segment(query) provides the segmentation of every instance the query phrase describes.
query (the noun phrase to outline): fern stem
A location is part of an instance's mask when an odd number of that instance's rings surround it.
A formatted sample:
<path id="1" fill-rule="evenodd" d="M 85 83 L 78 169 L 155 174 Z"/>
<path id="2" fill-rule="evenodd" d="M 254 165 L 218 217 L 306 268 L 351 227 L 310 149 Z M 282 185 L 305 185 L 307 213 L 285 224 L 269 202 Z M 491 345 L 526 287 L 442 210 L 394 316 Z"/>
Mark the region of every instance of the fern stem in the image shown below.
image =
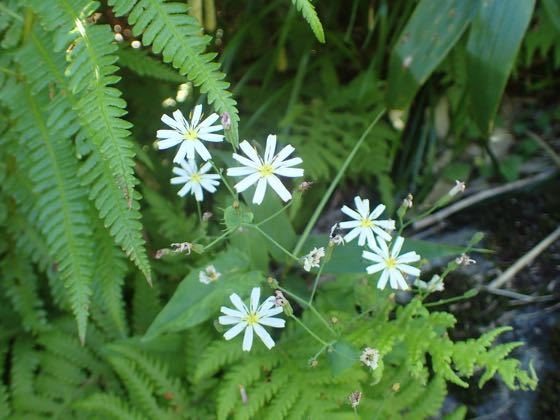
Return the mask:
<path id="1" fill-rule="evenodd" d="M 273 238 L 264 231 L 257 225 L 253 224 L 249 224 L 245 226 L 251 227 L 253 228 L 259 232 L 267 239 L 275 245 L 283 252 L 288 256 L 294 260 L 298 262 L 299 262 L 299 258 L 292 253 L 284 247 Z"/>
<path id="2" fill-rule="evenodd" d="M 291 200 L 287 204 L 277 211 L 263 220 L 255 224 L 255 226 L 260 226 L 264 224 L 273 219 L 279 215 L 290 207 L 294 201 L 295 200 Z"/>
<path id="3" fill-rule="evenodd" d="M 329 344 L 323 340 L 317 335 L 308 327 L 300 320 L 294 315 L 292 313 L 291 317 L 314 338 L 326 347 L 330 345 Z"/>
<path id="4" fill-rule="evenodd" d="M 296 245 L 293 251 L 294 255 L 298 255 L 306 241 L 311 231 L 325 206 L 357 152 L 365 139 L 386 111 L 384 107 L 377 115 L 366 129 L 342 165 L 320 202 L 305 228 L 304 231 Z"/>

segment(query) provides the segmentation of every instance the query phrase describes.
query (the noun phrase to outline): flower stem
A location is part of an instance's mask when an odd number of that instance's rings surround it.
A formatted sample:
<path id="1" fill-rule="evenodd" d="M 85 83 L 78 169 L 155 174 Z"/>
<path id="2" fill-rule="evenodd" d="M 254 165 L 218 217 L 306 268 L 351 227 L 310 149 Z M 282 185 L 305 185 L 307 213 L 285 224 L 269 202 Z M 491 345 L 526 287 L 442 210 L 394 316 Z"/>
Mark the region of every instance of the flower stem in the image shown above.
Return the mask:
<path id="1" fill-rule="evenodd" d="M 216 166 L 213 160 L 209 161 L 216 172 L 220 177 L 222 181 L 234 199 L 237 199 L 237 195 L 229 184 L 227 180 L 220 169 Z"/>
<path id="2" fill-rule="evenodd" d="M 232 230 L 226 230 L 226 231 L 204 247 L 204 251 L 206 251 L 214 245 L 222 240 L 232 233 Z"/>
<path id="3" fill-rule="evenodd" d="M 299 258 L 297 257 L 280 244 L 273 238 L 264 231 L 257 225 L 253 224 L 248 224 L 245 226 L 251 227 L 258 231 L 259 232 L 266 238 L 275 245 L 288 256 L 294 260 L 299 262 Z"/>
<path id="4" fill-rule="evenodd" d="M 312 290 L 308 303 L 311 307 L 313 300 L 314 296 L 317 288 L 319 279 L 322 273 L 323 269 L 325 265 L 325 259 L 323 259 L 322 263 L 316 275 L 313 286 Z"/>
<path id="5" fill-rule="evenodd" d="M 202 223 L 202 215 L 200 203 L 197 199 L 196 201 L 195 199 L 197 208 L 197 213 L 199 218 L 199 222 Z"/>
<path id="6" fill-rule="evenodd" d="M 331 183 L 326 193 L 325 193 L 306 226 L 302 234 L 293 251 L 294 254 L 299 254 L 307 239 L 311 231 L 328 201 L 341 179 L 366 137 L 384 114 L 386 110 L 384 109 L 379 112 L 370 125 L 366 129 L 349 154 Z"/>
<path id="7" fill-rule="evenodd" d="M 292 318 L 303 328 L 313 337 L 322 344 L 326 347 L 329 346 L 329 343 L 328 343 L 323 340 L 318 336 L 310 329 L 300 320 L 294 315 L 292 313 L 291 318 Z"/>
<path id="8" fill-rule="evenodd" d="M 276 212 L 269 216 L 263 220 L 255 224 L 256 226 L 260 226 L 264 224 L 273 219 L 289 208 L 292 204 L 294 200 L 290 200 L 288 203 Z"/>

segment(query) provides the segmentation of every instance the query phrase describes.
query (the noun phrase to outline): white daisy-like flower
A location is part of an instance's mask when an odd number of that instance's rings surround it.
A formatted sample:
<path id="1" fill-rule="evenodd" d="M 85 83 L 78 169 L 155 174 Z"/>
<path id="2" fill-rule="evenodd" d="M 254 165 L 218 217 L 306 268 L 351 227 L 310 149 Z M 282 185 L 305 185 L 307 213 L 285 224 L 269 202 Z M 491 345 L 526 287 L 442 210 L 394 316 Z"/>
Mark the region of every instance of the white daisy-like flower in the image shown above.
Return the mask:
<path id="1" fill-rule="evenodd" d="M 414 251 L 399 255 L 405 238 L 399 236 L 396 239 L 390 252 L 386 242 L 378 236 L 377 239 L 378 246 L 374 243 L 368 244 L 373 252 L 363 251 L 362 257 L 375 263 L 365 268 L 370 275 L 381 271 L 382 273 L 377 285 L 378 289 L 384 289 L 389 280 L 391 288 L 404 290 L 408 289 L 408 285 L 402 273 L 414 276 L 419 276 L 421 271 L 417 268 L 410 265 L 408 263 L 417 262 L 422 258 Z"/>
<path id="2" fill-rule="evenodd" d="M 354 199 L 356 207 L 356 211 L 345 205 L 340 210 L 354 220 L 342 222 L 338 225 L 343 229 L 353 229 L 345 235 L 344 239 L 347 243 L 359 236 L 358 244 L 363 247 L 367 241 L 370 246 L 375 244 L 374 233 L 387 241 L 391 241 L 391 235 L 386 231 L 391 231 L 395 229 L 395 222 L 392 220 L 377 220 L 386 208 L 384 204 L 380 204 L 370 213 L 369 199 L 362 200 L 358 195 Z"/>
<path id="3" fill-rule="evenodd" d="M 190 123 L 186 120 L 180 110 L 173 111 L 173 119 L 164 113 L 160 120 L 173 129 L 158 130 L 156 137 L 160 139 L 157 143 L 159 150 L 166 149 L 181 144 L 173 161 L 177 163 L 183 161 L 186 157 L 189 159 L 194 159 L 197 152 L 204 161 L 211 159 L 211 155 L 205 146 L 202 141 L 215 142 L 223 142 L 224 135 L 214 133 L 223 129 L 222 125 L 212 125 L 215 121 L 219 119 L 219 114 L 213 113 L 201 122 L 202 112 L 202 105 L 197 105 L 194 109 Z"/>
<path id="4" fill-rule="evenodd" d="M 220 176 L 217 174 L 211 174 L 207 173 L 211 168 L 211 164 L 206 162 L 199 170 L 194 159 L 190 159 L 189 161 L 182 160 L 180 163 L 180 167 L 173 167 L 173 173 L 179 176 L 170 179 L 171 184 L 185 184 L 178 192 L 178 195 L 182 197 L 190 192 L 193 196 L 194 194 L 197 201 L 203 201 L 204 196 L 203 189 L 211 193 L 216 192 L 216 188 L 219 184 L 219 180 Z"/>
<path id="5" fill-rule="evenodd" d="M 232 309 L 225 307 L 221 307 L 221 312 L 225 315 L 219 317 L 218 321 L 222 325 L 235 325 L 224 334 L 225 340 L 231 340 L 245 330 L 242 347 L 243 351 L 250 351 L 253 343 L 253 333 L 256 333 L 268 349 L 271 349 L 275 344 L 272 338 L 262 325 L 278 328 L 283 328 L 285 325 L 285 320 L 272 317 L 283 312 L 283 306 L 276 307 L 276 298 L 270 295 L 259 307 L 260 293 L 260 287 L 256 287 L 252 289 L 249 308 L 246 306 L 238 295 L 234 293 L 229 297 L 236 309 Z"/>
<path id="6" fill-rule="evenodd" d="M 247 157 L 234 153 L 232 157 L 244 166 L 240 167 L 228 168 L 226 175 L 236 177 L 242 176 L 246 177 L 235 185 L 236 191 L 240 193 L 256 183 L 257 185 L 255 193 L 253 197 L 253 203 L 258 204 L 262 203 L 268 185 L 273 188 L 284 202 L 289 201 L 292 196 L 277 176 L 281 176 L 294 178 L 303 176 L 305 170 L 292 167 L 302 163 L 302 159 L 298 157 L 289 159 L 285 159 L 295 150 L 292 145 L 287 145 L 275 155 L 276 143 L 276 135 L 268 135 L 263 159 L 256 150 L 247 141 L 243 141 L 239 146 Z"/>
<path id="7" fill-rule="evenodd" d="M 199 272 L 199 281 L 204 284 L 209 284 L 216 281 L 220 278 L 221 274 L 221 273 L 217 271 L 214 265 L 209 265 L 203 270 Z"/>

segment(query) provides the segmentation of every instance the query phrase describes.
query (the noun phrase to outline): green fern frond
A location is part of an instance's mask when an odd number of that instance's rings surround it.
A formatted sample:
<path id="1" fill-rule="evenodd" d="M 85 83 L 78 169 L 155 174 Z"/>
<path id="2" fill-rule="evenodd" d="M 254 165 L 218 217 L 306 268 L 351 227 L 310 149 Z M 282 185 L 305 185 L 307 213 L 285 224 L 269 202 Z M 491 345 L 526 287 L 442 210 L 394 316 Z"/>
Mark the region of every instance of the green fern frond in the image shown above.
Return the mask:
<path id="1" fill-rule="evenodd" d="M 121 48 L 118 50 L 119 62 L 120 65 L 129 69 L 140 76 L 153 78 L 169 82 L 178 83 L 184 83 L 187 81 L 186 77 L 179 74 L 174 70 L 149 55 L 146 51 L 137 49 L 127 48 Z"/>
<path id="2" fill-rule="evenodd" d="M 117 396 L 108 394 L 96 393 L 76 403 L 76 407 L 89 411 L 110 417 L 111 418 L 125 420 L 145 420 L 146 418 L 123 400 Z"/>
<path id="3" fill-rule="evenodd" d="M 151 274 L 142 236 L 138 201 L 140 197 L 135 188 L 137 181 L 134 175 L 134 152 L 130 139 L 130 124 L 122 119 L 126 106 L 120 92 L 112 86 L 120 79 L 115 74 L 117 68 L 114 64 L 118 58 L 109 26 L 87 25 L 86 18 L 98 5 L 86 0 L 59 0 L 59 8 L 38 0 L 30 0 L 31 5 L 41 17 L 46 27 L 52 30 L 56 28 L 55 51 L 66 47 L 72 41 L 71 61 L 65 72 L 66 77 L 61 78 L 57 64 L 62 60 L 51 58 L 52 50 L 40 46 L 40 40 L 34 36 L 33 42 L 50 72 L 50 79 L 55 79 L 65 91 L 70 92 L 68 98 L 79 117 L 81 126 L 80 137 L 87 142 L 87 149 L 89 153 L 87 173 L 82 166 L 81 175 L 91 188 L 90 195 L 115 240 L 151 283 Z M 39 67 L 33 61 L 33 68 Z"/>
<path id="4" fill-rule="evenodd" d="M 202 29 L 197 19 L 187 14 L 188 6 L 182 3 L 165 2 L 164 0 L 110 0 L 109 5 L 113 6 L 116 15 L 120 16 L 128 13 L 128 21 L 133 27 L 133 33 L 137 36 L 142 35 L 142 41 L 144 45 L 151 45 L 155 54 L 162 54 L 164 62 L 172 64 L 182 75 L 186 75 L 193 84 L 200 87 L 201 92 L 208 95 L 208 102 L 213 105 L 217 112 L 221 114 L 228 113 L 231 120 L 231 128 L 225 131 L 226 137 L 236 148 L 239 141 L 238 130 L 239 117 L 235 101 L 228 90 L 230 84 L 224 80 L 225 76 L 219 69 L 220 65 L 214 61 L 217 53 L 204 53 L 211 37 L 202 35 Z"/>
<path id="5" fill-rule="evenodd" d="M 0 39 L 1 37 L 0 46 L 4 49 L 9 49 L 18 45 L 20 41 L 23 31 L 23 19 L 19 18 L 21 7 L 21 3 L 14 0 L 8 0 L 1 5 L 0 24 Z"/>
<path id="6" fill-rule="evenodd" d="M 310 26 L 318 41 L 325 44 L 324 30 L 316 12 L 315 8 L 311 2 L 311 0 L 292 0 L 292 2 L 295 7 L 299 11 Z"/>

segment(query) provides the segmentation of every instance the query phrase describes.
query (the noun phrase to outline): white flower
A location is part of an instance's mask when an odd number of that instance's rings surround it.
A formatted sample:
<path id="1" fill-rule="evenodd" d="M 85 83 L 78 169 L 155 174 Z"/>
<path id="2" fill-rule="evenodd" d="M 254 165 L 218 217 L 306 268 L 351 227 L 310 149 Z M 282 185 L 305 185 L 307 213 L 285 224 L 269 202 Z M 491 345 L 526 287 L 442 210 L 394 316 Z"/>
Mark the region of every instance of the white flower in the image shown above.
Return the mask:
<path id="1" fill-rule="evenodd" d="M 378 246 L 374 243 L 369 245 L 373 252 L 365 251 L 362 254 L 365 259 L 375 262 L 375 264 L 368 266 L 366 270 L 370 274 L 376 273 L 382 271 L 382 273 L 377 285 L 378 289 L 384 289 L 389 279 L 391 288 L 396 289 L 400 288 L 404 290 L 408 289 L 408 285 L 404 278 L 403 273 L 415 276 L 419 276 L 421 271 L 417 268 L 407 264 L 410 263 L 420 261 L 420 256 L 414 251 L 399 255 L 401 249 L 405 238 L 398 236 L 395 241 L 390 252 L 387 243 L 379 237 L 377 238 Z"/>
<path id="2" fill-rule="evenodd" d="M 343 237 L 346 242 L 350 242 L 359 235 L 358 243 L 361 247 L 366 244 L 366 238 L 369 245 L 375 245 L 374 233 L 387 241 L 391 241 L 391 236 L 387 231 L 395 230 L 395 222 L 392 220 L 376 220 L 382 214 L 385 209 L 384 205 L 380 204 L 370 213 L 369 199 L 362 200 L 358 195 L 354 199 L 357 211 L 351 209 L 345 205 L 342 207 L 341 211 L 355 220 L 342 222 L 338 225 L 343 229 L 353 229 Z"/>
<path id="3" fill-rule="evenodd" d="M 272 317 L 283 312 L 283 307 L 275 307 L 276 300 L 274 296 L 269 296 L 259 307 L 260 293 L 260 287 L 256 287 L 252 289 L 249 308 L 246 306 L 238 295 L 234 293 L 230 295 L 230 299 L 236 309 L 232 309 L 225 307 L 221 307 L 221 312 L 226 316 L 220 316 L 218 320 L 221 325 L 235 325 L 224 334 L 225 340 L 230 340 L 238 335 L 245 329 L 242 347 L 243 351 L 250 351 L 252 346 L 253 338 L 253 332 L 256 333 L 268 349 L 271 349 L 275 344 L 268 332 L 261 325 L 270 326 L 276 328 L 283 328 L 285 325 L 285 320 Z"/>
<path id="4" fill-rule="evenodd" d="M 379 351 L 377 349 L 373 348 L 366 347 L 360 356 L 360 361 L 365 365 L 369 367 L 373 370 L 375 370 L 378 366 L 380 355 Z"/>
<path id="5" fill-rule="evenodd" d="M 200 121 L 202 114 L 202 105 L 197 105 L 194 109 L 190 124 L 184 117 L 180 110 L 173 111 L 173 118 L 164 114 L 161 119 L 165 124 L 172 128 L 172 130 L 157 130 L 157 138 L 160 139 L 157 143 L 160 150 L 170 148 L 180 144 L 179 150 L 173 160 L 175 162 L 182 162 L 186 157 L 189 159 L 195 159 L 195 152 L 199 154 L 204 161 L 211 159 L 211 155 L 202 142 L 202 141 L 215 142 L 222 142 L 224 135 L 214 133 L 223 129 L 222 125 L 211 125 L 220 118 L 215 112 L 201 122 Z"/>
<path id="6" fill-rule="evenodd" d="M 440 276 L 436 274 L 437 275 L 433 275 L 432 279 L 428 282 L 423 281 L 418 278 L 415 280 L 413 284 L 419 289 L 421 289 L 426 290 L 431 292 L 434 291 L 443 291 L 444 289 L 444 285 L 443 281 Z"/>
<path id="7" fill-rule="evenodd" d="M 455 181 L 456 185 L 453 188 L 452 187 L 448 193 L 449 197 L 453 197 L 459 193 L 463 193 L 464 192 L 466 188 L 466 184 L 463 182 L 457 180 Z"/>
<path id="8" fill-rule="evenodd" d="M 325 250 L 322 246 L 321 248 L 314 248 L 306 255 L 302 259 L 303 266 L 305 271 L 309 272 L 312 268 L 320 266 L 320 259 L 325 256 Z"/>
<path id="9" fill-rule="evenodd" d="M 216 269 L 214 265 L 209 265 L 203 270 L 199 272 L 199 281 L 204 284 L 209 284 L 218 280 L 221 275 Z"/>
<path id="10" fill-rule="evenodd" d="M 243 176 L 246 177 L 235 185 L 237 192 L 241 193 L 257 182 L 256 190 L 253 199 L 253 203 L 257 204 L 261 204 L 264 198 L 267 184 L 271 186 L 284 202 L 289 201 L 292 196 L 277 176 L 292 177 L 301 177 L 304 173 L 304 169 L 292 167 L 302 163 L 302 159 L 298 157 L 285 160 L 295 149 L 290 145 L 285 146 L 278 154 L 274 155 L 276 147 L 276 135 L 268 135 L 263 159 L 257 152 L 247 141 L 243 141 L 239 146 L 247 157 L 234 153 L 233 158 L 245 166 L 240 167 L 228 168 L 227 175 L 236 177 Z"/>
<path id="11" fill-rule="evenodd" d="M 179 163 L 181 167 L 173 167 L 173 173 L 179 176 L 171 178 L 171 184 L 185 184 L 178 192 L 178 195 L 182 197 L 190 192 L 193 196 L 194 194 L 197 201 L 203 201 L 203 189 L 204 189 L 211 193 L 214 193 L 219 183 L 218 179 L 221 177 L 217 174 L 210 174 L 206 173 L 211 169 L 211 163 L 205 163 L 199 170 L 193 158 L 188 161 L 183 160 Z"/>

